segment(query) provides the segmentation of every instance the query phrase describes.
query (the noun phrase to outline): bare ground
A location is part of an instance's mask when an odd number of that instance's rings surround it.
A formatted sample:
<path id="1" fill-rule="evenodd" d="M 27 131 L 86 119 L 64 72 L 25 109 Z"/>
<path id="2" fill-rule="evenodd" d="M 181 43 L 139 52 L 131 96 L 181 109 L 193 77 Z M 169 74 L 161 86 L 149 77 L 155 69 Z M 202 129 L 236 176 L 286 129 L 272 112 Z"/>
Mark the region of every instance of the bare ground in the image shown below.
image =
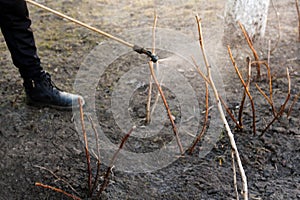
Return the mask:
<path id="1" fill-rule="evenodd" d="M 1 94 L 0 105 L 1 109 L 0 118 L 0 199 L 68 199 L 63 195 L 34 186 L 34 182 L 41 182 L 61 188 L 85 199 L 87 191 L 87 181 L 85 156 L 79 134 L 75 129 L 71 113 L 58 111 L 52 109 L 28 107 L 24 102 L 24 93 L 17 69 L 13 66 L 3 38 L 0 38 L 1 64 L 0 85 Z M 167 167 L 151 173 L 135 174 L 114 172 L 111 182 L 102 197 L 109 199 L 234 199 L 233 179 L 229 143 L 225 133 L 206 157 L 199 159 L 197 153 L 199 146 L 194 154 L 177 160 Z M 299 117 L 300 105 L 298 100 L 295 104 L 290 117 L 284 116 L 270 127 L 263 137 L 253 136 L 250 105 L 246 107 L 244 117 L 244 131 L 234 133 L 249 182 L 250 199 L 300 199 L 300 142 Z M 154 6 L 159 16 L 159 27 L 173 28 L 191 35 L 197 31 L 193 15 L 197 12 L 203 19 L 204 27 L 208 33 L 220 33 L 222 16 L 224 7 L 222 1 L 184 1 L 159 3 L 136 1 L 128 3 L 103 1 L 77 1 L 42 1 L 44 4 L 87 22 L 97 27 L 116 34 L 121 30 L 152 25 Z M 77 70 L 86 55 L 104 38 L 41 10 L 30 6 L 31 15 L 38 48 L 44 66 L 53 76 L 54 81 L 63 89 L 71 91 Z M 275 105 L 278 109 L 286 97 L 287 85 L 285 67 L 289 68 L 292 82 L 291 99 L 300 91 L 300 79 L 299 74 L 300 62 L 299 41 L 297 41 L 297 16 L 293 0 L 276 2 L 274 7 L 278 8 L 281 25 L 278 46 L 271 56 Z M 228 61 L 222 70 L 229 107 L 236 112 L 242 95 L 242 88 Z M 267 102 L 253 89 L 256 106 L 258 133 L 271 119 L 271 114 Z M 258 46 L 261 58 L 266 58 L 267 52 L 266 43 L 270 38 L 275 45 L 278 33 L 275 11 L 271 6 L 265 41 Z M 38 166 L 45 167 L 70 183 L 77 193 L 51 175 L 48 171 L 42 170 Z M 242 45 L 232 44 L 236 49 L 234 53 L 241 63 L 245 58 L 245 53 L 239 53 Z M 258 84 L 266 89 L 268 83 L 264 78 Z M 242 69 L 245 64 L 240 64 Z"/>

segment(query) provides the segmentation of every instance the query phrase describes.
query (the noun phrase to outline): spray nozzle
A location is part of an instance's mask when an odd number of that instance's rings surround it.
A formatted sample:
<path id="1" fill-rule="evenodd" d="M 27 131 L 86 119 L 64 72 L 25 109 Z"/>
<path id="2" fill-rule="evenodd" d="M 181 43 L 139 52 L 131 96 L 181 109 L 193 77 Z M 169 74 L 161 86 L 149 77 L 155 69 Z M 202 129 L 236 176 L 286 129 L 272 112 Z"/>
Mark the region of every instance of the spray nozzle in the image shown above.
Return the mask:
<path id="1" fill-rule="evenodd" d="M 158 56 L 152 53 L 152 52 L 145 49 L 136 45 L 134 45 L 133 48 L 134 51 L 140 54 L 144 54 L 151 58 L 151 62 L 152 60 L 155 64 L 158 60 Z"/>

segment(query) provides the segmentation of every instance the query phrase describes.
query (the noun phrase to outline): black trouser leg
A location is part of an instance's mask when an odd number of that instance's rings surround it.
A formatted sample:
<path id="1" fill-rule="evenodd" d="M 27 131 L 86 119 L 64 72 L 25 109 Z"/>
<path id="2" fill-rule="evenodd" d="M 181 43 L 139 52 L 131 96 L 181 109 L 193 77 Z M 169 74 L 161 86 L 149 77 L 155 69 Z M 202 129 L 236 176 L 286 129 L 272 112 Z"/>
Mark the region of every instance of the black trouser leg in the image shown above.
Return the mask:
<path id="1" fill-rule="evenodd" d="M 0 0 L 0 24 L 1 30 L 3 34 L 14 64 L 19 69 L 21 76 L 25 79 L 29 78 L 30 79 L 39 76 L 42 72 L 43 69 L 40 65 L 40 60 L 37 54 L 37 50 L 35 44 L 34 37 L 32 31 L 30 27 L 31 23 L 26 3 L 24 0 Z"/>

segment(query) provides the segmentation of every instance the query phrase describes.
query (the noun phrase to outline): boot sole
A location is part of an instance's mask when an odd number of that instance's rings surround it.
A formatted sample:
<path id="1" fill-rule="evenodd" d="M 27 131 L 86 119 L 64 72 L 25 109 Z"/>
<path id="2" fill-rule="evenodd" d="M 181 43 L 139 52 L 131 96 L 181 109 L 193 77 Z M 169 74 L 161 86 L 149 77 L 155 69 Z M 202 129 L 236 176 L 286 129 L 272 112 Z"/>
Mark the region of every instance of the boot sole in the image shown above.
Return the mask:
<path id="1" fill-rule="evenodd" d="M 28 106 L 30 106 L 40 108 L 44 108 L 46 107 L 51 108 L 62 111 L 72 111 L 74 109 L 79 109 L 79 105 L 77 106 L 69 106 L 67 107 L 63 106 L 59 106 L 51 104 L 50 104 L 39 102 L 34 101 L 27 97 L 26 96 L 26 100 L 25 101 Z"/>

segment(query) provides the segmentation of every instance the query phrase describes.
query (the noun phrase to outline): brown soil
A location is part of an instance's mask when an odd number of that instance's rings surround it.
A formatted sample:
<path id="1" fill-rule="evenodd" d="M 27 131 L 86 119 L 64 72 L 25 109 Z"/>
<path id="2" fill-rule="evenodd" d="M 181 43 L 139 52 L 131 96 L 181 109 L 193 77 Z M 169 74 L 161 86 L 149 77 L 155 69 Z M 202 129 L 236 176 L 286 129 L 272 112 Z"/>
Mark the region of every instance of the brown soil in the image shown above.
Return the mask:
<path id="1" fill-rule="evenodd" d="M 64 195 L 35 186 L 35 182 L 40 182 L 61 188 L 84 199 L 87 195 L 87 178 L 84 148 L 81 139 L 81 133 L 77 131 L 74 125 L 72 112 L 63 112 L 52 109 L 30 107 L 25 104 L 22 82 L 17 70 L 12 63 L 3 38 L 1 36 L 0 41 L 1 58 L 0 88 L 2 97 L 0 101 L 0 158 L 0 199 L 68 199 Z M 232 111 L 237 113 L 243 90 L 225 51 L 214 48 L 212 43 L 222 35 L 223 1 L 174 1 L 157 2 L 131 1 L 131 3 L 87 0 L 66 1 L 41 1 L 49 6 L 116 35 L 131 28 L 152 26 L 154 7 L 159 15 L 158 27 L 174 29 L 195 37 L 197 30 L 193 14 L 199 13 L 208 39 L 209 55 L 213 58 L 219 57 L 213 61 L 220 69 L 226 91 L 227 103 Z M 300 106 L 299 99 L 295 104 L 289 118 L 285 114 L 269 128 L 263 136 L 258 136 L 272 118 L 270 106 L 254 87 L 256 81 L 263 89 L 268 87 L 265 69 L 261 81 L 254 80 L 251 89 L 255 101 L 257 133 L 254 137 L 252 130 L 252 111 L 248 100 L 244 112 L 244 131 L 235 131 L 235 138 L 248 179 L 250 199 L 300 199 L 300 120 L 299 116 Z M 197 157 L 202 144 L 196 147 L 195 153 L 178 159 L 168 166 L 154 172 L 137 174 L 114 171 L 110 183 L 102 196 L 103 199 L 235 199 L 229 140 L 224 132 L 211 152 L 203 158 Z M 77 71 L 87 54 L 105 38 L 32 6 L 29 6 L 38 48 L 45 69 L 50 72 L 55 83 L 64 90 L 71 91 Z M 289 70 L 291 78 L 291 100 L 299 93 L 300 89 L 300 57 L 295 2 L 291 0 L 285 1 L 275 1 L 275 6 L 280 14 L 280 35 L 276 49 L 271 55 L 270 60 L 273 79 L 274 103 L 278 110 L 286 98 L 288 85 L 285 72 L 286 66 Z M 111 115 L 106 115 L 109 105 L 104 99 L 112 92 L 105 89 L 118 80 L 111 70 L 107 72 L 113 74 L 99 82 L 96 102 L 103 105 L 96 111 L 107 132 L 115 133 L 118 129 Z M 274 46 L 278 38 L 278 22 L 274 7 L 269 8 L 269 17 L 266 37 L 256 46 L 262 60 L 267 58 L 267 44 L 269 39 Z M 131 100 L 131 116 L 139 123 L 144 123 L 138 118 L 143 118 L 144 114 L 139 108 L 145 105 L 139 98 L 144 99 L 141 93 L 147 89 L 146 85 L 135 92 L 135 98 Z M 244 44 L 231 44 L 240 68 L 245 72 L 245 58 L 252 55 Z M 167 96 L 170 100 L 172 109 L 176 111 L 178 120 L 180 120 L 180 111 L 177 107 L 176 95 L 166 89 Z M 71 184 L 75 191 L 41 167 L 48 169 Z M 170 125 L 166 124 L 164 140 L 168 140 L 172 133 Z M 116 143 L 120 142 L 120 134 L 112 135 L 111 140 Z M 159 148 L 164 144 L 159 140 L 154 146 Z M 102 165 L 102 172 L 105 172 L 105 165 Z M 139 144 L 149 144 L 143 140 Z M 150 149 L 140 148 L 142 152 Z M 95 159 L 91 159 L 94 168 Z M 230 123 L 233 130 L 235 124 Z M 129 141 L 128 146 L 135 141 Z"/>

